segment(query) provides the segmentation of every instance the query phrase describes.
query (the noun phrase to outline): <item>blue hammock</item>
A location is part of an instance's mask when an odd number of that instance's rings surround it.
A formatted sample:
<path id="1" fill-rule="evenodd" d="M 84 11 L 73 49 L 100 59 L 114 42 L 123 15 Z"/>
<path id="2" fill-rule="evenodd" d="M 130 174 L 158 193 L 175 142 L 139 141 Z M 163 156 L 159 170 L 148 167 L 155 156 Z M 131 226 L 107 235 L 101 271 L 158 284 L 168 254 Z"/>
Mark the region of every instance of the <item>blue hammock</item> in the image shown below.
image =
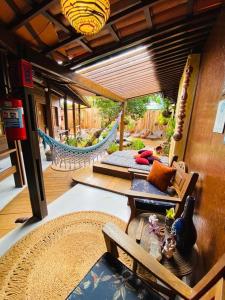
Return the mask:
<path id="1" fill-rule="evenodd" d="M 115 123 L 113 127 L 106 137 L 101 141 L 95 145 L 88 147 L 81 148 L 77 147 L 70 146 L 66 144 L 63 144 L 57 141 L 43 132 L 42 130 L 38 129 L 39 136 L 43 139 L 44 143 L 48 144 L 52 150 L 53 158 L 52 163 L 54 167 L 60 169 L 69 170 L 78 169 L 89 164 L 104 153 L 111 143 L 116 140 L 117 130 L 119 124 L 121 113 Z"/>

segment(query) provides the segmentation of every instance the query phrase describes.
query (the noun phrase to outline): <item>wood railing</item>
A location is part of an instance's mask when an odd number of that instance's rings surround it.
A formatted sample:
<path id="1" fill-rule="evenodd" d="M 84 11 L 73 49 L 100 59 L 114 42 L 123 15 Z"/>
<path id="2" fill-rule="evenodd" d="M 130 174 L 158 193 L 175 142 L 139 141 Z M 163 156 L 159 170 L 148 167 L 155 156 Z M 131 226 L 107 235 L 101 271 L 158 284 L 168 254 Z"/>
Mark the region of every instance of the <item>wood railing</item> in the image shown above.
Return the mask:
<path id="1" fill-rule="evenodd" d="M 0 181 L 1 181 L 12 175 L 14 175 L 15 186 L 18 187 L 22 187 L 25 183 L 24 170 L 21 155 L 20 144 L 21 143 L 17 141 L 13 142 L 9 142 L 8 145 L 5 136 L 1 136 L 0 139 L 0 144 L 1 148 L 0 155 L 0 160 L 1 160 L 10 156 L 11 161 L 12 165 L 6 169 L 0 172 Z"/>

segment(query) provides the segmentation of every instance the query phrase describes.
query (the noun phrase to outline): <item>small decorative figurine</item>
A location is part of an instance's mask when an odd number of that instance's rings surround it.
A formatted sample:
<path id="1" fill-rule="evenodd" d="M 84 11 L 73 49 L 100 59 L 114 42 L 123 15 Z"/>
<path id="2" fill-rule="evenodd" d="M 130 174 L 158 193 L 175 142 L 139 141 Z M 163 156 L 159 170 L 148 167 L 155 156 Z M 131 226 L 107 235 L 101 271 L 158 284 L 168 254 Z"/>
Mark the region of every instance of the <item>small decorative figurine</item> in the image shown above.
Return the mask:
<path id="1" fill-rule="evenodd" d="M 161 239 L 162 241 L 162 235 L 161 228 L 159 225 L 159 221 L 156 215 L 150 215 L 149 218 L 149 232 L 151 241 L 150 246 L 149 253 L 159 261 L 162 259 L 161 250 L 162 244 Z"/>
<path id="2" fill-rule="evenodd" d="M 166 239 L 165 242 L 164 247 L 163 245 L 162 253 L 167 259 L 171 259 L 172 258 L 175 251 L 176 245 L 176 241 L 174 235 L 172 235 Z"/>
<path id="3" fill-rule="evenodd" d="M 149 229 L 150 233 L 155 233 L 156 235 L 160 235 L 160 227 L 158 223 L 159 221 L 156 215 L 150 215 L 149 218 Z"/>

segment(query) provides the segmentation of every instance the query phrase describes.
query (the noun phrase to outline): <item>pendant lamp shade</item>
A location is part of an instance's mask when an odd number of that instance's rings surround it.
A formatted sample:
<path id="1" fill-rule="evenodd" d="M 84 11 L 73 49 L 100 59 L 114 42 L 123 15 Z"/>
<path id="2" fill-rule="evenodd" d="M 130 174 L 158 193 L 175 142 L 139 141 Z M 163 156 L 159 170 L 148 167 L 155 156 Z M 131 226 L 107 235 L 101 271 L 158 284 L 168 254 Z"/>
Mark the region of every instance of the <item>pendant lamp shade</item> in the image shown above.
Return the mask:
<path id="1" fill-rule="evenodd" d="M 76 28 L 76 31 L 84 35 L 93 35 L 99 32 L 103 27 L 107 21 L 109 17 L 110 13 L 110 5 L 109 0 L 61 0 L 62 11 L 63 13 L 70 23 L 72 27 Z"/>

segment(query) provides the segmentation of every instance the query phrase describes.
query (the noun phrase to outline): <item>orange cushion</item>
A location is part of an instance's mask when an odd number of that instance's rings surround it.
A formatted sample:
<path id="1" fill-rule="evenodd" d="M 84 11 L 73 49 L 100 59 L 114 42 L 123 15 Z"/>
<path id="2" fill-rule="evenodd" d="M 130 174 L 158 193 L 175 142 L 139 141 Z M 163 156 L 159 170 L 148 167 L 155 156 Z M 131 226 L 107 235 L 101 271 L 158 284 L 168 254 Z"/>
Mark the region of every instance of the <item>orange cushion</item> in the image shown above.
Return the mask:
<path id="1" fill-rule="evenodd" d="M 173 176 L 175 175 L 176 169 L 169 167 L 166 166 L 156 160 L 153 163 L 152 167 L 148 176 L 147 175 L 147 180 L 152 184 L 156 186 L 158 189 L 164 192 L 168 189 L 167 188 L 170 184 L 170 182 Z"/>

